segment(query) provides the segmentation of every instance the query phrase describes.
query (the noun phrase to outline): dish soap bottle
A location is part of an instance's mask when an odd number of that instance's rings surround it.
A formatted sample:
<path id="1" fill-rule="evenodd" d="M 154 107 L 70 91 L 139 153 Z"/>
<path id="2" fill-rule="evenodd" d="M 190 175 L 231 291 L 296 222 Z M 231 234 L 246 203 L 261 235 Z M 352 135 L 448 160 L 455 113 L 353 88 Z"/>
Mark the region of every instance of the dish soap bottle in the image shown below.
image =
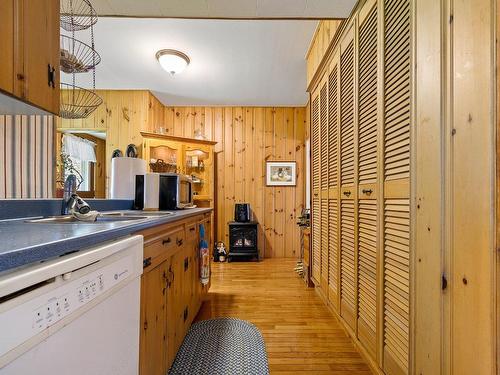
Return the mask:
<path id="1" fill-rule="evenodd" d="M 209 249 L 208 244 L 204 237 L 205 237 L 205 228 L 203 224 L 200 224 L 200 244 L 199 248 L 200 256 L 200 280 L 203 285 L 207 285 L 209 281 L 210 275 L 210 268 Z"/>

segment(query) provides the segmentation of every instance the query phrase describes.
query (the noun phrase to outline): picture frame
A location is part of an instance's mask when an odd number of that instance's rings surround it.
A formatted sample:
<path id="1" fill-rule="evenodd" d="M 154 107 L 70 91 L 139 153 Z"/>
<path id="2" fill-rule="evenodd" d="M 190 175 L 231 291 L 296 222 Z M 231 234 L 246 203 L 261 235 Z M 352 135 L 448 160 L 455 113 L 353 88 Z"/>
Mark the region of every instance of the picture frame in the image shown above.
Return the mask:
<path id="1" fill-rule="evenodd" d="M 296 161 L 266 161 L 266 186 L 296 186 Z"/>

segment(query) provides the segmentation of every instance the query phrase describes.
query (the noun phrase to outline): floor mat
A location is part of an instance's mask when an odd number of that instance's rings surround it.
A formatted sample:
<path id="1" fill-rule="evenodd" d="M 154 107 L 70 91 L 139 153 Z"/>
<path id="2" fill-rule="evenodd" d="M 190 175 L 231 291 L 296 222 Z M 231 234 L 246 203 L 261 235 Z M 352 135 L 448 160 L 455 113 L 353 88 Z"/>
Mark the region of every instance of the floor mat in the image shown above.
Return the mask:
<path id="1" fill-rule="evenodd" d="M 267 355 L 264 342 L 261 333 L 253 324 L 239 319 L 227 318 L 220 318 L 196 322 L 191 328 L 186 336 L 182 345 L 169 372 L 170 375 L 194 375 L 199 374 L 208 375 L 215 374 L 220 375 L 224 374 L 239 375 L 264 375 L 269 374 Z"/>

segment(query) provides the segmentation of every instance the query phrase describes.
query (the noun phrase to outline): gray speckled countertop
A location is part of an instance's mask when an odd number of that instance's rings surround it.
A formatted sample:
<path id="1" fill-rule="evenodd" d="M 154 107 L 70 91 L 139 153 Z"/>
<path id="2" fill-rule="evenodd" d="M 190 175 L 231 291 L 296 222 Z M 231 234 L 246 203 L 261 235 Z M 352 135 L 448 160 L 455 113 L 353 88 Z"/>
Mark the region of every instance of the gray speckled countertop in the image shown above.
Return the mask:
<path id="1" fill-rule="evenodd" d="M 99 243 L 116 239 L 151 227 L 184 219 L 191 216 L 211 211 L 211 208 L 195 208 L 186 210 L 173 211 L 173 215 L 159 216 L 161 215 L 150 216 L 144 219 L 129 221 L 86 223 L 82 222 L 67 224 L 57 224 L 27 223 L 26 219 L 0 220 L 0 273 L 35 262 L 39 262 L 71 252 L 77 251 Z"/>

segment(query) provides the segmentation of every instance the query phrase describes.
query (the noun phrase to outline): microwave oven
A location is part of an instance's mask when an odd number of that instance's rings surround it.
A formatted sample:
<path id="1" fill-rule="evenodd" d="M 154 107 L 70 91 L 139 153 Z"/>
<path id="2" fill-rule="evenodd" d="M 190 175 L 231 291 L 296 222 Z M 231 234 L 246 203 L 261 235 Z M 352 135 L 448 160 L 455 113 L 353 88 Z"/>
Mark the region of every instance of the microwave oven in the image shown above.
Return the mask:
<path id="1" fill-rule="evenodd" d="M 181 209 L 193 206 L 193 198 L 192 181 L 190 177 L 185 175 L 173 173 L 145 173 L 147 174 L 136 175 L 135 198 L 134 205 L 136 209 L 143 210 L 172 210 Z"/>

